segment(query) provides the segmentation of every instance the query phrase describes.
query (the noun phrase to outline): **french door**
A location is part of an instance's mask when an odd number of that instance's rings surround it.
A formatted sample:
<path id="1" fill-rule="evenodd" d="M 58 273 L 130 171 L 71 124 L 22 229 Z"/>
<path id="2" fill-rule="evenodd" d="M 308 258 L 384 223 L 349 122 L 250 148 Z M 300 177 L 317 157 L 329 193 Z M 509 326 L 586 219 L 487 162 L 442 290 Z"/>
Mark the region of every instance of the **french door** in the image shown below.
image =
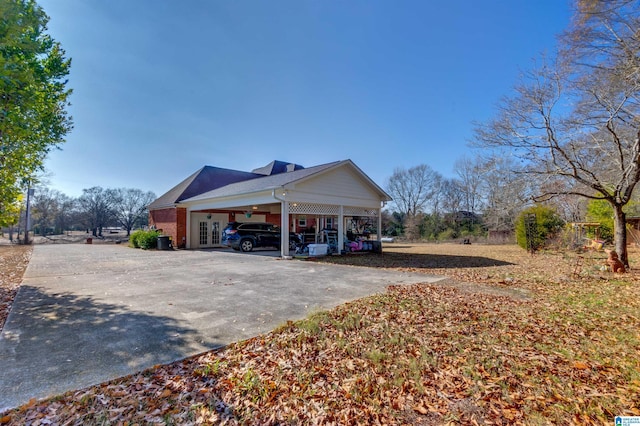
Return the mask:
<path id="1" fill-rule="evenodd" d="M 191 244 L 193 248 L 202 248 L 217 247 L 221 245 L 222 230 L 228 219 L 226 214 L 210 214 L 194 212 L 192 213 L 191 232 Z"/>
<path id="2" fill-rule="evenodd" d="M 202 248 L 217 246 L 221 244 L 220 237 L 220 221 L 205 219 L 207 220 L 200 220 L 198 226 L 199 231 L 198 236 L 199 247 Z"/>

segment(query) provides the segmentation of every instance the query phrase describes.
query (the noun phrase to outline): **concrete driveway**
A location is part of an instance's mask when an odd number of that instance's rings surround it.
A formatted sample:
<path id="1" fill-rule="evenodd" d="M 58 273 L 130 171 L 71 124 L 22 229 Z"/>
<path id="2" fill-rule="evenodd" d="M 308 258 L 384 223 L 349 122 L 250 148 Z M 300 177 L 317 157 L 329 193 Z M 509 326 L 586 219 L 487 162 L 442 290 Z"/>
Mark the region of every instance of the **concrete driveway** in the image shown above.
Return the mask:
<path id="1" fill-rule="evenodd" d="M 438 281 L 441 277 L 282 259 L 268 256 L 271 252 L 244 254 L 227 251 L 141 251 L 118 245 L 36 245 L 19 291 L 0 338 L 0 411 L 20 405 L 32 398 L 42 398 L 81 388 L 135 372 L 157 364 L 166 363 L 264 333 L 288 320 L 302 319 L 315 310 L 330 308 L 349 300 L 384 291 L 388 284 Z"/>

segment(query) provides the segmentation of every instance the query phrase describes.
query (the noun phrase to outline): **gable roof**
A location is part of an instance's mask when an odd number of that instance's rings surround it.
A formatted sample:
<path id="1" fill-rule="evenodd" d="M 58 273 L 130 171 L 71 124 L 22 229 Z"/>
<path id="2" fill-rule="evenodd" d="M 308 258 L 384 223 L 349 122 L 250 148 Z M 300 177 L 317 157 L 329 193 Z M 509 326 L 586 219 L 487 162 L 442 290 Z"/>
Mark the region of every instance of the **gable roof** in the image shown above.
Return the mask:
<path id="1" fill-rule="evenodd" d="M 351 166 L 377 191 L 378 191 L 383 199 L 390 201 L 391 197 L 358 168 L 351 160 L 342 160 L 302 169 L 289 172 L 276 174 L 230 184 L 187 199 L 183 199 L 184 202 L 195 202 L 213 198 L 240 195 L 280 188 L 292 183 L 298 183 L 311 178 L 316 175 L 347 164 Z"/>
<path id="2" fill-rule="evenodd" d="M 350 160 L 342 160 L 307 168 L 295 164 L 278 161 L 274 161 L 263 167 L 256 169 L 252 172 L 246 172 L 209 166 L 205 166 L 187 178 L 154 201 L 147 208 L 151 210 L 172 207 L 181 202 L 195 202 L 213 198 L 247 194 L 281 188 L 293 183 L 299 183 L 332 169 L 346 165 L 351 167 L 370 185 L 378 192 L 383 200 L 390 201 L 391 197 Z"/>
<path id="3" fill-rule="evenodd" d="M 228 185 L 236 182 L 263 177 L 265 175 L 254 173 L 234 170 L 209 166 L 204 166 L 151 203 L 148 207 L 149 210 L 164 208 L 173 206 L 181 201 L 208 191 Z"/>
<path id="4" fill-rule="evenodd" d="M 341 162 L 333 162 L 326 164 L 285 173 L 281 173 L 267 176 L 262 176 L 255 179 L 230 184 L 195 196 L 191 198 L 181 200 L 187 202 L 198 201 L 211 198 L 245 194 L 278 188 L 290 183 L 320 172 L 321 172 Z"/>

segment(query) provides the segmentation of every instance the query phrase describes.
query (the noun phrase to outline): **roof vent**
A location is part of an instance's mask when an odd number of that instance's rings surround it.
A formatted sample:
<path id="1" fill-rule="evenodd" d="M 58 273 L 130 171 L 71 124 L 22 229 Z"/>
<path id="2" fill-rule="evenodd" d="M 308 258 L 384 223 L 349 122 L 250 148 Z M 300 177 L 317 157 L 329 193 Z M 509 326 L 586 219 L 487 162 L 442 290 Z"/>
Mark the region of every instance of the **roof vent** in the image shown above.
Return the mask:
<path id="1" fill-rule="evenodd" d="M 289 163 L 282 161 L 275 160 L 263 167 L 252 170 L 252 173 L 261 174 L 268 176 L 283 173 L 304 169 L 304 167 L 300 165 L 292 163 Z"/>

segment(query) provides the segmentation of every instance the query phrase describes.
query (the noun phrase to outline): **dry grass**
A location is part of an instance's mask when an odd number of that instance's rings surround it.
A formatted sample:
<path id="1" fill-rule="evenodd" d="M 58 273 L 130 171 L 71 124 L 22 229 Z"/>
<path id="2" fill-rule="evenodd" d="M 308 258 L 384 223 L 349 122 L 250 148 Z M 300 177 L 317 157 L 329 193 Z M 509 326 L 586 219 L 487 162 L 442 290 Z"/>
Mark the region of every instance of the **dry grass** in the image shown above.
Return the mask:
<path id="1" fill-rule="evenodd" d="M 59 424 L 339 424 L 611 424 L 615 415 L 640 415 L 640 279 L 635 270 L 623 276 L 599 271 L 605 254 L 548 252 L 531 256 L 515 246 L 407 245 L 385 245 L 385 255 L 363 255 L 325 258 L 319 261 L 447 275 L 452 279 L 436 285 L 392 286 L 387 293 L 354 301 L 327 312 L 318 312 L 302 322 L 287 323 L 270 333 L 212 352 L 39 403 L 33 403 L 0 416 L 0 420 L 12 424 L 52 422 Z M 631 252 L 632 266 L 640 260 L 638 251 Z"/>

